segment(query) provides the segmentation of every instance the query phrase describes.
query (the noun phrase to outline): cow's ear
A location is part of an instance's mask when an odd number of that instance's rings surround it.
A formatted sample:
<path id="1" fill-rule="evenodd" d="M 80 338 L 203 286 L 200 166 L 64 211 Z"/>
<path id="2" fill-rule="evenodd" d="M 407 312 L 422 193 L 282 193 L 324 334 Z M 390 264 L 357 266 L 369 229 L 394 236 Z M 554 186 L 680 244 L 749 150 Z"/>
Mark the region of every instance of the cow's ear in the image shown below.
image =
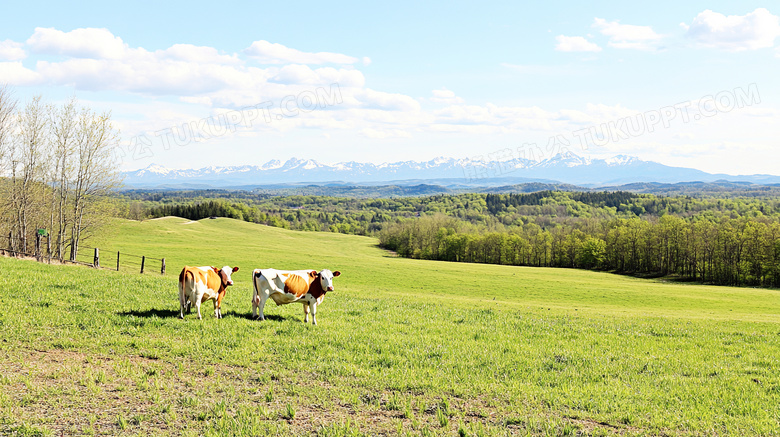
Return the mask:
<path id="1" fill-rule="evenodd" d="M 239 267 L 235 266 L 237 267 L 233 267 L 232 272 L 234 273 L 238 271 L 239 269 Z"/>
<path id="2" fill-rule="evenodd" d="M 341 272 L 339 271 L 335 271 L 334 273 L 333 271 L 333 276 L 335 277 L 340 276 Z"/>
<path id="3" fill-rule="evenodd" d="M 220 269 L 216 268 L 218 267 L 213 267 L 212 265 L 212 268 L 215 272 L 219 274 L 220 273 Z"/>
<path id="4" fill-rule="evenodd" d="M 313 278 L 317 276 L 318 272 L 313 270 L 309 272 L 309 276 Z"/>

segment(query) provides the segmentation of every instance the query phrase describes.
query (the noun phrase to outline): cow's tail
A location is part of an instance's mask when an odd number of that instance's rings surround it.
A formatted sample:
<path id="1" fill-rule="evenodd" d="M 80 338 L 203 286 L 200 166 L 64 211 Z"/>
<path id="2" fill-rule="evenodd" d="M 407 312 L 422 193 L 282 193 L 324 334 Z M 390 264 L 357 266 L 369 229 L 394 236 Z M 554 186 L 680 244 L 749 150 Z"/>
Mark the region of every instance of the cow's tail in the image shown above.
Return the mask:
<path id="1" fill-rule="evenodd" d="M 195 284 L 195 280 L 194 273 L 188 269 L 183 269 L 179 276 L 179 293 L 183 296 L 185 290 L 194 290 Z"/>
<path id="2" fill-rule="evenodd" d="M 186 283 L 188 274 L 191 275 L 187 268 L 183 268 L 179 276 L 178 287 L 179 292 L 180 312 L 179 317 L 183 319 L 184 314 L 187 309 L 187 302 L 188 298 L 185 294 L 186 287 Z"/>
<path id="3" fill-rule="evenodd" d="M 188 270 L 184 269 L 180 272 L 178 285 L 180 294 L 183 293 L 185 282 L 186 275 L 187 271 Z"/>
<path id="4" fill-rule="evenodd" d="M 258 283 L 260 276 L 262 276 L 262 271 L 259 269 L 254 269 L 252 276 L 252 280 L 254 292 L 252 300 L 253 304 L 259 305 L 260 301 L 260 296 L 259 292 Z"/>

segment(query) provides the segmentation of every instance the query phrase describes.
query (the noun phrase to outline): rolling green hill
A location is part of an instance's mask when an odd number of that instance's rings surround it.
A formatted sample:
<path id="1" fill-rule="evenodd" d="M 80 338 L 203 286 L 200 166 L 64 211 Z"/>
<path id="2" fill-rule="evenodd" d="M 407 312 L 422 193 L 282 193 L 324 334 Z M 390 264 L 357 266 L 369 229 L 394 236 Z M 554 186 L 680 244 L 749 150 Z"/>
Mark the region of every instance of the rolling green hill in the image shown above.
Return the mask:
<path id="1" fill-rule="evenodd" d="M 169 274 L 176 275 L 183 265 L 237 265 L 244 269 L 234 276 L 237 285 L 229 290 L 228 303 L 238 311 L 243 311 L 248 307 L 252 289 L 249 277 L 252 269 L 270 267 L 288 269 L 306 268 L 340 270 L 345 274 L 337 280 L 337 295 L 342 292 L 379 297 L 390 295 L 415 299 L 425 295 L 425 300 L 469 307 L 486 303 L 517 309 L 541 305 L 565 310 L 592 311 L 600 314 L 649 315 L 668 317 L 780 322 L 780 292 L 756 289 L 690 285 L 645 280 L 586 270 L 518 267 L 412 260 L 395 257 L 376 247 L 377 241 L 372 238 L 331 233 L 296 232 L 223 218 L 195 221 L 168 217 L 141 222 L 123 221 L 113 236 L 95 244 L 126 252 L 166 258 Z"/>
<path id="2" fill-rule="evenodd" d="M 0 367 L 0 434 L 33 435 L 85 434 L 112 435 L 301 435 L 607 435 L 775 435 L 780 433 L 780 325 L 780 294 L 775 290 L 700 286 L 637 279 L 590 271 L 421 261 L 395 257 L 377 248 L 375 239 L 331 233 L 296 232 L 227 219 L 188 221 L 174 217 L 141 222 L 117 221 L 114 234 L 94 243 L 106 254 L 117 251 L 166 258 L 169 274 L 133 274 L 0 258 L 0 278 L 7 287 L 0 299 Z M 249 320 L 252 268 L 327 268 L 343 272 L 318 312 L 319 326 L 303 325 L 301 305 L 266 306 L 266 322 Z M 176 276 L 184 264 L 240 266 L 223 304 L 224 320 L 215 320 L 207 303 L 202 322 L 191 315 L 179 321 Z"/>

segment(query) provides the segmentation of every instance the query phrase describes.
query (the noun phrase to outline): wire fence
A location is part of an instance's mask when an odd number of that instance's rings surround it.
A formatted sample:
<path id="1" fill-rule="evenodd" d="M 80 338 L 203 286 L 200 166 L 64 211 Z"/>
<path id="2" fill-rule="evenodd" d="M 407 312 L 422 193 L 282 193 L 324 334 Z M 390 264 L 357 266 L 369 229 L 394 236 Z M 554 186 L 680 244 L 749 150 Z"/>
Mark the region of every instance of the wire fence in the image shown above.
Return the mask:
<path id="1" fill-rule="evenodd" d="M 96 268 L 120 271 L 145 273 L 158 272 L 162 275 L 166 275 L 166 263 L 165 258 L 158 258 L 89 246 L 80 245 L 74 259 L 63 257 L 62 259 L 49 252 L 47 243 L 44 247 L 42 243 L 43 238 L 36 238 L 34 247 L 23 250 L 15 249 L 13 237 L 9 235 L 0 237 L 0 255 L 5 255 L 17 257 L 27 257 L 34 258 L 40 262 L 58 262 L 80 264 Z M 66 252 L 70 255 L 70 248 Z"/>

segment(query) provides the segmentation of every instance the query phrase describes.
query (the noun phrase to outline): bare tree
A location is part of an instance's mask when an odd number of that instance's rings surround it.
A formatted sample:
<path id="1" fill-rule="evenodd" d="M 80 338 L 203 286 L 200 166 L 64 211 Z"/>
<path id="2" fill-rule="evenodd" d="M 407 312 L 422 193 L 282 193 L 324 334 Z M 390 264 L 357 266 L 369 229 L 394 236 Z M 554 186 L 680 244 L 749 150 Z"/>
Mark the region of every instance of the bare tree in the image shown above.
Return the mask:
<path id="1" fill-rule="evenodd" d="M 6 161 L 9 145 L 11 141 L 17 102 L 13 97 L 11 91 L 6 84 L 0 87 L 0 176 L 6 168 Z"/>
<path id="2" fill-rule="evenodd" d="M 37 227 L 48 227 L 50 232 L 49 253 L 52 254 L 52 238 L 55 242 L 54 254 L 61 259 L 69 246 L 71 260 L 76 260 L 80 242 L 108 220 L 111 204 L 107 197 L 120 183 L 114 152 L 119 135 L 112 125 L 110 113 L 98 114 L 87 108 L 79 110 L 75 98 L 56 108 L 43 103 L 41 97 L 35 97 L 19 111 L 8 87 L 0 86 L 0 228 L 3 236 L 11 235 L 9 245 L 12 250 L 30 252 L 31 241 Z"/>
<path id="3" fill-rule="evenodd" d="M 94 217 L 102 217 L 100 200 L 120 186 L 121 181 L 116 166 L 113 151 L 118 141 L 119 133 L 113 127 L 109 113 L 97 114 L 84 108 L 79 115 L 76 145 L 77 156 L 76 161 L 76 175 L 72 188 L 73 203 L 72 208 L 71 239 L 71 260 L 75 260 L 82 235 L 96 223 Z"/>
<path id="4" fill-rule="evenodd" d="M 12 203 L 15 211 L 17 231 L 20 250 L 24 252 L 28 250 L 28 239 L 36 211 L 37 198 L 42 198 L 45 185 L 41 183 L 43 179 L 43 156 L 48 145 L 47 131 L 46 108 L 40 96 L 35 96 L 17 116 L 18 130 L 18 135 L 12 149 Z"/>
<path id="5" fill-rule="evenodd" d="M 63 250 L 66 243 L 66 236 L 68 228 L 67 215 L 67 205 L 70 195 L 70 185 L 73 178 L 75 149 L 78 131 L 78 115 L 75 97 L 70 100 L 60 107 L 52 108 L 50 119 L 52 142 L 51 156 L 49 162 L 49 182 L 51 193 L 49 212 L 49 222 L 50 236 L 48 240 L 49 248 L 51 254 L 51 237 L 55 237 L 54 255 L 59 259 L 63 259 Z"/>
<path id="6" fill-rule="evenodd" d="M 7 178 L 11 173 L 12 161 L 11 159 L 13 139 L 13 132 L 15 128 L 17 102 L 13 97 L 11 91 L 6 84 L 0 87 L 0 230 L 2 230 L 0 237 L 5 237 L 10 230 L 13 214 L 9 207 L 12 203 L 11 194 L 11 185 Z M 11 241 L 6 242 L 11 246 Z M 2 226 L 6 222 L 8 226 Z"/>

